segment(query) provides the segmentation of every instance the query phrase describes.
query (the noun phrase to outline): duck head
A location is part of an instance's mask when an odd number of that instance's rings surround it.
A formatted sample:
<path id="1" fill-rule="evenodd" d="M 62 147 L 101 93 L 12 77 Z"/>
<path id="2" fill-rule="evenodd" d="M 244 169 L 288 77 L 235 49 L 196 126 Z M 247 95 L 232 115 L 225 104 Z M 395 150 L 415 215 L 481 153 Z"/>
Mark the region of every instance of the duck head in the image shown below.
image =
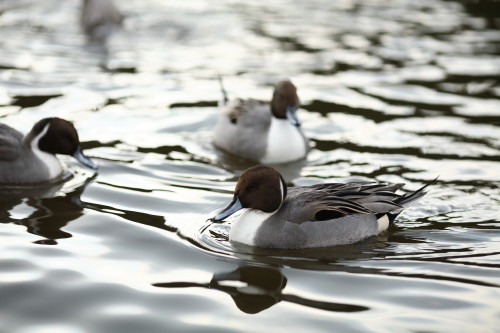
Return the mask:
<path id="1" fill-rule="evenodd" d="M 292 125 L 296 126 L 300 126 L 301 124 L 296 114 L 299 107 L 299 99 L 297 93 L 297 89 L 291 81 L 286 79 L 278 82 L 275 86 L 271 103 L 271 109 L 272 113 L 276 118 L 281 119 L 288 119 Z"/>
<path id="2" fill-rule="evenodd" d="M 38 143 L 38 148 L 42 151 L 52 154 L 60 154 L 69 155 L 73 157 L 81 163 L 86 166 L 93 169 L 97 169 L 97 165 L 84 155 L 80 146 L 80 143 L 77 131 L 71 122 L 60 118 L 52 117 L 54 118 L 46 118 L 39 121 L 35 124 L 26 138 L 30 144 L 36 137 L 40 136 Z"/>
<path id="3" fill-rule="evenodd" d="M 220 221 L 230 216 L 243 208 L 254 209 L 267 213 L 273 212 L 279 209 L 286 196 L 286 191 L 287 187 L 284 180 L 278 171 L 270 167 L 261 165 L 257 165 L 248 169 L 241 174 L 236 185 L 233 198 L 229 205 L 220 212 L 213 220 Z"/>

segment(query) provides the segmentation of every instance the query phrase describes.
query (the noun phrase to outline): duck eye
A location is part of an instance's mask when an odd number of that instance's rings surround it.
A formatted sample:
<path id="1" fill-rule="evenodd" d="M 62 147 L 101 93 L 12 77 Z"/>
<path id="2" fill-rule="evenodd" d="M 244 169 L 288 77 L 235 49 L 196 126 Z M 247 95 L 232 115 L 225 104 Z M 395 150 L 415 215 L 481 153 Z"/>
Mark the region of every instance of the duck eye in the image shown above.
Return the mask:
<path id="1" fill-rule="evenodd" d="M 246 191 L 249 192 L 254 190 L 259 186 L 255 184 L 250 184 L 252 185 L 248 185 L 246 188 Z"/>
<path id="2" fill-rule="evenodd" d="M 67 142 L 71 144 L 74 144 L 75 141 L 73 136 L 71 134 L 67 133 L 66 133 L 62 136 L 62 140 L 63 139 Z"/>

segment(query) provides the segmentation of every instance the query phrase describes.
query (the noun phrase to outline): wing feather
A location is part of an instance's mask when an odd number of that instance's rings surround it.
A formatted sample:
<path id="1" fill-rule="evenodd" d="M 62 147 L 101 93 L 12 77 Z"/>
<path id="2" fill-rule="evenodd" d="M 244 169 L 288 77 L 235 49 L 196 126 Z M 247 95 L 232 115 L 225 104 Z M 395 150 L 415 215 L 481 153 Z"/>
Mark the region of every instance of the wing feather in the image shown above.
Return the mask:
<path id="1" fill-rule="evenodd" d="M 395 192 L 403 186 L 403 183 L 392 184 L 367 182 L 352 182 L 350 183 L 331 183 L 289 188 L 289 193 L 287 198 L 290 198 L 289 205 L 290 209 L 296 213 L 296 219 L 306 221 L 318 221 L 337 218 L 354 214 L 373 214 L 377 216 L 381 214 L 391 215 L 391 222 L 402 211 L 405 206 L 425 194 L 424 190 L 426 186 L 411 194 L 400 195 Z"/>
<path id="2" fill-rule="evenodd" d="M 23 136 L 22 134 L 8 126 L 0 123 L 0 161 L 13 161 L 17 159 L 20 153 L 19 148 L 21 147 Z"/>

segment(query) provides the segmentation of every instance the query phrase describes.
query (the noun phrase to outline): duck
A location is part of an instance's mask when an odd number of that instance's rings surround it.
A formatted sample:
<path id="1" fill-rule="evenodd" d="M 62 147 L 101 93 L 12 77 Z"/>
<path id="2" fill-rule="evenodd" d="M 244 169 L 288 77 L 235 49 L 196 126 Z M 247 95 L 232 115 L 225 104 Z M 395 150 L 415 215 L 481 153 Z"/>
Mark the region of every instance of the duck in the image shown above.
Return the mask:
<path id="1" fill-rule="evenodd" d="M 288 79 L 282 79 L 275 84 L 271 103 L 266 103 L 253 99 L 243 99 L 239 98 L 229 101 L 221 83 L 225 103 L 224 108 L 219 117 L 214 132 L 214 145 L 224 151 L 261 164 L 281 164 L 299 160 L 305 158 L 309 149 L 309 143 L 302 130 L 300 121 L 297 116 L 297 111 L 299 107 L 299 100 L 296 86 Z"/>
<path id="2" fill-rule="evenodd" d="M 52 117 L 40 120 L 35 124 L 29 133 L 25 136 L 15 129 L 4 124 L 0 124 L 0 184 L 35 184 L 49 181 L 56 178 L 62 174 L 63 170 L 62 164 L 54 154 L 63 154 L 72 156 L 78 161 L 84 165 L 92 169 L 97 169 L 97 165 L 83 154 L 80 143 L 77 131 L 71 122 L 57 117 Z"/>
<path id="3" fill-rule="evenodd" d="M 358 242 L 387 230 L 401 212 L 407 207 L 426 194 L 425 190 L 432 182 L 411 193 L 401 195 L 394 192 L 403 187 L 403 183 L 393 184 L 370 182 L 329 183 L 304 186 L 288 187 L 280 173 L 270 166 L 256 165 L 244 171 L 238 179 L 232 201 L 211 220 L 215 222 L 221 222 L 231 217 L 231 228 L 229 232 L 229 241 L 259 248 L 286 249 L 296 249 L 315 248 L 351 244 Z"/>
<path id="4" fill-rule="evenodd" d="M 117 29 L 122 25 L 124 17 L 120 12 L 113 1 L 114 0 L 83 0 L 81 11 L 80 22 L 83 31 L 91 41 L 103 42 Z"/>

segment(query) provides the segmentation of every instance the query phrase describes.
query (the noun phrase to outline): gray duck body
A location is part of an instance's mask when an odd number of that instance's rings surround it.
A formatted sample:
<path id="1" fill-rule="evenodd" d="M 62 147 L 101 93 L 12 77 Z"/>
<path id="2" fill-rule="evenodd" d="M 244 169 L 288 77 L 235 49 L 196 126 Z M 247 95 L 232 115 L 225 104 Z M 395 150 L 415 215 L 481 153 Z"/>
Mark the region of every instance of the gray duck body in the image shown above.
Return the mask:
<path id="1" fill-rule="evenodd" d="M 425 190 L 432 182 L 412 193 L 402 194 L 395 193 L 405 184 L 393 184 L 366 182 L 332 183 L 287 188 L 286 184 L 280 174 L 271 167 L 259 165 L 248 169 L 239 177 L 231 203 L 214 218 L 215 221 L 221 221 L 235 214 L 229 235 L 229 241 L 263 248 L 294 249 L 321 247 L 355 243 L 386 230 L 399 214 L 407 207 L 425 195 Z"/>
<path id="2" fill-rule="evenodd" d="M 0 183 L 5 184 L 32 183 L 39 183 L 48 180 L 50 176 L 49 168 L 41 162 L 32 150 L 29 143 L 20 132 L 4 124 L 0 124 Z"/>
<path id="3" fill-rule="evenodd" d="M 283 249 L 325 247 L 346 244 L 350 244 L 377 234 L 379 228 L 379 224 L 376 213 L 367 209 L 362 205 L 352 205 L 343 199 L 341 192 L 335 193 L 334 188 L 340 187 L 346 190 L 359 190 L 362 185 L 373 185 L 373 183 L 353 183 L 349 184 L 331 184 L 330 188 L 323 185 L 315 186 L 293 187 L 288 188 L 286 197 L 279 209 L 262 223 L 255 236 L 254 241 L 255 246 L 263 248 L 279 248 Z M 381 200 L 374 194 L 370 200 Z M 389 209 L 398 209 L 397 205 L 391 205 Z M 349 213 L 345 215 L 339 211 Z M 320 214 L 325 214 L 322 218 Z"/>

